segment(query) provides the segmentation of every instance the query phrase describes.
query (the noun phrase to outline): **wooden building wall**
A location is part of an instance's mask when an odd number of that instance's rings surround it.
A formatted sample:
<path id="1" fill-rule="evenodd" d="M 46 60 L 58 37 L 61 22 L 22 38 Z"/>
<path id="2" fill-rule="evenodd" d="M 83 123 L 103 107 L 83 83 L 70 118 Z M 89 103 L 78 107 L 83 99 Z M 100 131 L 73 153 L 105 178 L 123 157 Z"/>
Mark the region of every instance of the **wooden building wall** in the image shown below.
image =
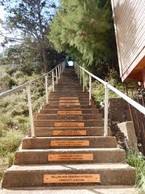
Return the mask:
<path id="1" fill-rule="evenodd" d="M 142 73 L 145 69 L 145 0 L 111 0 L 115 26 L 116 39 L 118 52 L 119 65 L 120 69 L 120 75 L 123 81 L 127 79 L 134 79 L 138 81 L 142 81 Z"/>

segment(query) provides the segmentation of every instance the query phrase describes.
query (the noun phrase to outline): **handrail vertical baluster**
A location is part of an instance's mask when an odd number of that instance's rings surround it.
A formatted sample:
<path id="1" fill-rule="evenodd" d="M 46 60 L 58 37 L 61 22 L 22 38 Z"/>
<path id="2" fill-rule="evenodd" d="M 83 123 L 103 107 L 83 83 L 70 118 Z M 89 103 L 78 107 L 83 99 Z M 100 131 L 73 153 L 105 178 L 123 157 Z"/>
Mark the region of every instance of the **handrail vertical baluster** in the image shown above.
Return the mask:
<path id="1" fill-rule="evenodd" d="M 105 84 L 105 98 L 104 113 L 104 136 L 108 136 L 108 112 L 109 98 L 109 87 L 108 89 L 107 84 Z"/>
<path id="2" fill-rule="evenodd" d="M 78 80 L 80 77 L 79 71 L 80 71 L 78 66 L 77 71 Z"/>
<path id="3" fill-rule="evenodd" d="M 29 112 L 29 116 L 31 128 L 31 137 L 35 137 L 35 131 L 33 118 L 32 105 L 31 94 L 30 85 L 28 85 L 26 89 L 27 93 L 28 103 Z"/>
<path id="4" fill-rule="evenodd" d="M 52 87 L 53 93 L 55 90 L 55 86 L 54 73 L 54 69 L 52 72 Z"/>
<path id="5" fill-rule="evenodd" d="M 90 74 L 89 77 L 89 105 L 91 105 L 91 101 L 92 93 L 92 78 Z"/>
<path id="6" fill-rule="evenodd" d="M 80 68 L 78 66 L 78 77 L 80 80 Z"/>
<path id="7" fill-rule="evenodd" d="M 60 64 L 58 67 L 58 78 L 60 79 L 61 72 L 60 71 Z"/>
<path id="8" fill-rule="evenodd" d="M 83 70 L 83 92 L 85 92 L 85 72 Z"/>
<path id="9" fill-rule="evenodd" d="M 62 63 L 60 66 L 60 76 L 62 73 Z"/>
<path id="10" fill-rule="evenodd" d="M 82 79 L 81 74 L 81 67 L 79 73 L 80 71 L 80 86 L 82 83 L 81 77 Z"/>
<path id="11" fill-rule="evenodd" d="M 58 76 L 57 67 L 55 68 L 56 74 L 56 85 L 58 82 Z"/>
<path id="12" fill-rule="evenodd" d="M 45 86 L 46 98 L 46 104 L 50 103 L 49 102 L 48 95 L 48 75 L 46 75 L 45 78 Z"/>

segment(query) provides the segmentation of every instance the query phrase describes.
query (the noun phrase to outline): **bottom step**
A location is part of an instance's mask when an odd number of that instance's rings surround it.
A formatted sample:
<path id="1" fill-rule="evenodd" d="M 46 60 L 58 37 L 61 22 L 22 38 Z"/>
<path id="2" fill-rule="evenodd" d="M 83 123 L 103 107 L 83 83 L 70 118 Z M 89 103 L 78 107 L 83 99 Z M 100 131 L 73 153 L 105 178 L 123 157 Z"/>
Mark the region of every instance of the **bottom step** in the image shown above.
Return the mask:
<path id="1" fill-rule="evenodd" d="M 70 185 L 85 185 L 89 182 L 88 185 L 94 184 L 107 185 L 134 185 L 135 183 L 135 172 L 134 168 L 131 167 L 126 164 L 83 164 L 67 165 L 62 164 L 63 165 L 22 165 L 20 166 L 14 165 L 5 172 L 4 177 L 2 184 L 3 189 L 4 188 L 15 187 L 27 187 L 52 186 L 57 185 L 61 186 L 66 185 L 72 186 Z M 47 176 L 51 178 L 46 180 L 45 179 L 46 175 Z M 90 176 L 90 180 L 86 181 L 86 176 L 88 180 Z M 94 176 L 96 176 L 96 180 L 95 182 Z M 68 179 L 68 182 L 65 180 Z M 76 174 L 76 178 L 75 180 L 75 176 Z M 72 179 L 71 177 L 72 174 Z M 74 181 L 71 180 L 73 179 Z M 92 183 L 91 181 L 92 178 Z"/>
<path id="2" fill-rule="evenodd" d="M 48 187 L 39 188 L 41 187 L 35 188 L 34 187 L 28 188 L 24 188 L 14 189 L 16 188 L 9 190 L 3 189 L 0 193 L 1 194 L 37 194 L 144 194 L 137 189 L 136 189 L 132 186 L 133 187 L 123 186 L 90 186 L 77 186 L 77 188 L 75 187 L 67 187 L 63 186 L 63 187 L 54 187 L 46 188 Z"/>

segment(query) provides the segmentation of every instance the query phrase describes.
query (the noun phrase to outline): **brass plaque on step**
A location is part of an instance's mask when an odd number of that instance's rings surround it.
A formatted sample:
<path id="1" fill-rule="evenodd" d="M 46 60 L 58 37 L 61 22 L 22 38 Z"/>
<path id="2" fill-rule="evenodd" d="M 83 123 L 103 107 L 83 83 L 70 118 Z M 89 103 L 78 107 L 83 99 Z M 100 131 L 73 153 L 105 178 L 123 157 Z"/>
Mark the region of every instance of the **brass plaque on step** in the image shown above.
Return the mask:
<path id="1" fill-rule="evenodd" d="M 93 161 L 93 154 L 91 153 L 88 154 L 84 153 L 79 154 L 73 153 L 68 154 L 70 153 L 64 153 L 62 154 L 48 154 L 48 161 Z"/>
<path id="2" fill-rule="evenodd" d="M 67 136 L 73 136 L 74 135 L 75 136 L 84 135 L 85 137 L 86 133 L 87 135 L 86 130 L 54 130 L 53 133 L 53 135 L 58 136 L 64 136 L 62 135 Z"/>
<path id="3" fill-rule="evenodd" d="M 55 122 L 54 125 L 56 127 L 84 127 L 84 123 L 82 122 Z"/>
<path id="4" fill-rule="evenodd" d="M 79 103 L 79 100 L 67 99 L 62 99 L 64 100 L 59 100 L 59 103 Z"/>
<path id="5" fill-rule="evenodd" d="M 61 103 L 60 101 L 59 106 L 80 106 L 80 103 L 71 103 L 69 102 L 65 103 Z"/>
<path id="6" fill-rule="evenodd" d="M 45 174 L 43 178 L 43 182 L 46 183 L 100 183 L 100 174 Z"/>
<path id="7" fill-rule="evenodd" d="M 73 115 L 82 114 L 82 111 L 57 111 L 57 114 L 65 115 L 66 114 Z"/>
<path id="8" fill-rule="evenodd" d="M 74 146 L 75 147 L 79 147 L 83 146 L 88 147 L 90 143 L 89 140 L 51 140 L 51 146 L 56 147 L 65 147 L 69 146 L 67 147 L 71 146 L 70 147 Z"/>
<path id="9" fill-rule="evenodd" d="M 75 100 L 78 100 L 78 97 L 61 97 L 58 99 L 63 100 L 73 100 L 71 99 Z"/>

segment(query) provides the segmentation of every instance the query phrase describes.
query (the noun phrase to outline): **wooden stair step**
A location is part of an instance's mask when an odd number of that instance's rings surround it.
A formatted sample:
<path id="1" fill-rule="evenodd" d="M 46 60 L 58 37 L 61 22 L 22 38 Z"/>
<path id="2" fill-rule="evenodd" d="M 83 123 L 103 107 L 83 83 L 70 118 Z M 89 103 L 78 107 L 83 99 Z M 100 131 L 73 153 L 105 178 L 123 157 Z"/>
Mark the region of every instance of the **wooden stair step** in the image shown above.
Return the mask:
<path id="1" fill-rule="evenodd" d="M 20 150 L 16 152 L 14 164 L 18 165 L 27 164 L 49 164 L 60 163 L 64 164 L 69 163 L 115 163 L 120 163 L 124 162 L 125 158 L 125 151 L 118 148 L 90 148 L 87 146 L 85 146 L 89 148 L 67 148 L 59 149 L 20 149 Z M 90 145 L 87 143 L 88 141 L 86 140 L 86 145 Z"/>
<path id="2" fill-rule="evenodd" d="M 73 185 L 80 185 L 79 181 L 77 182 L 75 181 L 69 184 L 69 180 L 66 184 L 62 179 L 63 175 L 70 175 L 68 174 L 79 175 L 86 174 L 90 175 L 94 174 L 95 175 L 100 175 L 100 184 L 103 185 L 134 185 L 135 183 L 135 169 L 126 164 L 77 164 L 69 165 L 71 164 L 62 165 L 64 164 L 60 164 L 58 165 L 25 165 L 17 166 L 19 165 L 14 165 L 7 170 L 4 175 L 4 180 L 3 178 L 2 186 L 3 188 L 18 187 L 37 187 L 59 185 L 59 186 L 68 185 L 68 186 Z M 60 175 L 60 179 L 58 176 L 58 181 L 53 183 L 44 183 L 44 176 L 49 175 L 50 175 L 54 176 L 59 174 Z M 82 184 L 87 185 L 91 185 L 85 181 L 85 178 L 83 184 L 81 181 L 81 186 Z M 81 179 L 83 179 L 83 176 L 81 176 Z"/>
<path id="3" fill-rule="evenodd" d="M 93 114 L 97 115 L 101 113 L 99 113 L 99 110 L 95 109 L 97 110 L 93 109 L 85 108 L 76 107 L 78 108 L 71 107 L 71 109 L 70 111 L 70 107 L 69 107 L 62 108 L 64 107 L 55 108 L 57 107 L 53 108 L 55 107 L 52 107 L 48 108 L 44 108 L 39 110 L 39 113 L 50 114 L 48 113 L 55 114 L 81 114 L 79 113 L 86 114 Z"/>
<path id="4" fill-rule="evenodd" d="M 133 186 L 135 185 L 129 185 L 131 186 L 125 185 L 120 185 L 116 186 L 112 185 L 107 186 L 97 185 L 89 186 L 83 185 L 71 186 L 67 187 L 69 186 L 64 185 L 64 186 L 60 188 L 59 186 L 55 186 L 44 187 L 46 186 L 39 188 L 41 187 L 35 187 L 35 189 L 32 187 L 19 187 L 19 189 L 14 188 L 8 189 L 3 189 L 3 194 L 30 194 L 28 193 L 35 194 L 41 193 L 50 194 L 87 194 L 92 194 L 92 192 L 96 193 L 97 194 L 134 194 L 141 194 L 141 191 L 138 189 Z"/>
<path id="5" fill-rule="evenodd" d="M 61 122 L 58 120 L 59 121 L 55 120 L 35 120 L 34 122 L 34 126 L 37 127 L 54 127 L 52 126 L 57 127 L 85 127 L 100 126 L 104 126 L 104 121 L 102 120 L 89 120 L 87 121 L 83 120 L 80 122 L 73 120 L 61 121 Z"/>
<path id="6" fill-rule="evenodd" d="M 34 138 L 30 137 L 25 137 L 22 142 L 22 148 L 25 149 L 46 149 L 55 148 L 53 147 L 55 146 L 51 147 L 51 143 L 52 141 L 54 145 L 54 141 L 56 142 L 55 147 L 60 147 L 59 145 L 59 141 L 61 142 L 61 148 L 63 144 L 64 145 L 66 146 L 63 146 L 67 148 L 70 147 L 76 147 L 75 144 L 76 146 L 75 142 L 79 140 L 80 141 L 80 145 L 79 147 L 86 141 L 90 142 L 89 143 L 89 147 L 94 148 L 113 148 L 117 147 L 117 142 L 115 137 L 110 136 L 106 137 L 95 136 L 89 136 L 85 137 L 81 136 L 75 137 L 77 136 L 68 137 L 62 136 L 60 137 L 38 137 Z M 67 145 L 68 143 L 69 141 L 69 145 Z"/>
<path id="7" fill-rule="evenodd" d="M 35 125 L 35 132 L 36 136 L 40 137 L 45 136 L 43 137 L 54 136 L 81 136 L 79 135 L 86 136 L 103 136 L 104 132 L 104 127 L 76 127 L 78 128 L 74 127 L 58 127 L 60 128 L 56 127 L 36 127 Z"/>
<path id="8" fill-rule="evenodd" d="M 78 121 L 92 119 L 98 119 L 96 120 L 102 119 L 101 113 L 100 115 L 98 114 L 99 115 L 89 114 L 68 114 L 71 113 L 75 113 L 75 112 L 65 111 L 61 111 L 61 112 L 58 113 L 60 114 L 50 114 L 38 113 L 35 117 L 35 121 L 36 119 L 41 120 L 41 119 L 44 120 L 73 120 Z M 82 113 L 78 111 L 79 112 L 76 112 L 77 113 Z"/>

